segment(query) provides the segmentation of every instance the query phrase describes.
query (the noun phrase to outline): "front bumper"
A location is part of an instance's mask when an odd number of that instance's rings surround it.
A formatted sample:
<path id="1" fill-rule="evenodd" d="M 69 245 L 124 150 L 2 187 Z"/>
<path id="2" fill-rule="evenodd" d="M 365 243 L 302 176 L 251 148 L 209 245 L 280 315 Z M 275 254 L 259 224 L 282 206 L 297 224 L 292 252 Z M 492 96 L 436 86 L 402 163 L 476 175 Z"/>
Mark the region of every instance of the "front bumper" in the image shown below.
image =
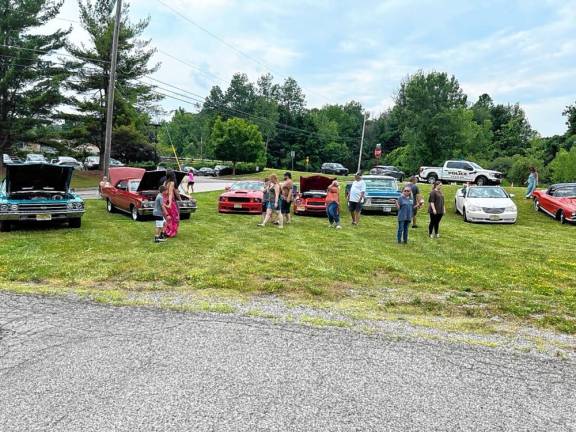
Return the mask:
<path id="1" fill-rule="evenodd" d="M 326 213 L 326 205 L 313 205 L 315 206 L 307 205 L 300 205 L 296 204 L 294 207 L 294 214 L 321 214 Z"/>
<path id="2" fill-rule="evenodd" d="M 0 213 L 0 220 L 13 221 L 59 221 L 78 218 L 82 217 L 85 212 L 84 210 L 68 210 L 70 211 L 50 212 L 49 211 L 32 213 L 26 212 Z"/>
<path id="3" fill-rule="evenodd" d="M 239 213 L 262 214 L 262 202 L 218 202 L 218 211 L 222 213 Z"/>
<path id="4" fill-rule="evenodd" d="M 491 223 L 515 223 L 517 220 L 517 212 L 506 212 L 498 214 L 492 214 L 486 213 L 482 211 L 478 212 L 474 212 L 467 210 L 466 214 L 468 221 L 472 222 Z"/>
<path id="5" fill-rule="evenodd" d="M 395 205 L 389 204 L 368 204 L 364 203 L 362 207 L 362 210 L 369 211 L 376 211 L 384 213 L 396 213 L 397 209 Z"/>

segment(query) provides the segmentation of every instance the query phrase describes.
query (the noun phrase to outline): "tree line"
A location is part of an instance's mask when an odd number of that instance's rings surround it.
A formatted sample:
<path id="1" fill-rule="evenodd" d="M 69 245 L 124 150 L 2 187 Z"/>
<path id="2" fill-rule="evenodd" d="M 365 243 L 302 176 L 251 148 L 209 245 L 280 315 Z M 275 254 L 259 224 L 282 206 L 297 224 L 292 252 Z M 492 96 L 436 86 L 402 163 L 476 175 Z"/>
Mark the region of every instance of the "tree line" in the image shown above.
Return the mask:
<path id="1" fill-rule="evenodd" d="M 119 45 L 112 156 L 127 162 L 155 160 L 158 154 L 172 154 L 172 144 L 180 157 L 213 158 L 279 168 L 293 166 L 298 169 L 316 171 L 323 162 L 340 162 L 354 171 L 357 163 L 365 109 L 359 102 L 351 101 L 345 104 L 327 104 L 319 108 L 308 108 L 303 90 L 293 77 L 278 81 L 268 73 L 251 83 L 246 74 L 236 73 L 226 88 L 214 85 L 204 99 L 166 83 L 152 84 L 150 76 L 161 66 L 153 62 L 154 49 L 151 41 L 141 37 L 150 19 L 133 22 L 129 19 L 129 5 L 124 5 Z M 58 15 L 64 0 L 0 0 L 0 143 L 4 153 L 20 142 L 56 142 L 92 143 L 102 148 L 104 143 L 105 115 L 115 0 L 79 0 L 80 24 L 90 37 L 86 44 L 78 44 L 70 40 L 70 27 L 46 34 L 37 30 Z M 367 169 L 377 163 L 395 165 L 409 173 L 415 173 L 420 165 L 439 165 L 447 159 L 460 158 L 472 160 L 485 167 L 503 171 L 515 184 L 524 180 L 529 166 L 538 167 L 541 179 L 552 181 L 576 180 L 576 103 L 564 109 L 567 129 L 564 134 L 545 138 L 532 128 L 520 104 L 498 104 L 486 93 L 474 101 L 468 100 L 455 77 L 443 72 L 416 71 L 401 82 L 392 107 L 377 116 L 367 118 L 361 167 Z M 159 102 L 164 97 L 173 97 L 186 104 L 174 112 L 169 120 L 156 124 L 151 120 L 161 113 Z M 382 159 L 376 160 L 372 154 L 377 143 L 382 147 Z"/>

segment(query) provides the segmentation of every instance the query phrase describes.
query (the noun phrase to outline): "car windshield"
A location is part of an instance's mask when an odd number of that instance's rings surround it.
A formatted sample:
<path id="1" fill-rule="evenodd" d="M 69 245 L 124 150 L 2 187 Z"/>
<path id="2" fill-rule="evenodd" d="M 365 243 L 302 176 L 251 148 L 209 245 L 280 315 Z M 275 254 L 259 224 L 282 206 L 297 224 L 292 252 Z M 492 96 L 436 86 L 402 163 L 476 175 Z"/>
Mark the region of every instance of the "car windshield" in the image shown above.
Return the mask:
<path id="1" fill-rule="evenodd" d="M 576 185 L 572 185 L 570 186 L 558 188 L 554 193 L 555 198 L 556 197 L 569 198 L 576 198 Z"/>
<path id="2" fill-rule="evenodd" d="M 261 190 L 263 186 L 263 182 L 236 182 L 231 185 L 230 190 Z"/>
<path id="3" fill-rule="evenodd" d="M 334 163 L 333 166 L 335 168 L 344 168 L 342 164 L 338 163 Z"/>
<path id="4" fill-rule="evenodd" d="M 496 187 L 491 187 L 487 188 L 472 188 L 468 191 L 467 198 L 506 198 L 508 197 L 506 193 L 502 188 Z"/>
<path id="5" fill-rule="evenodd" d="M 130 192 L 136 192 L 140 183 L 140 180 L 131 180 L 129 183 L 129 188 L 128 186 Z"/>
<path id="6" fill-rule="evenodd" d="M 364 179 L 365 182 L 368 189 L 392 189 L 396 190 L 397 189 L 396 184 L 396 182 L 392 179 Z"/>
<path id="7" fill-rule="evenodd" d="M 41 161 L 45 159 L 44 156 L 40 155 L 36 155 L 30 154 L 27 156 L 28 160 L 35 161 Z"/>
<path id="8" fill-rule="evenodd" d="M 474 169 L 478 170 L 482 170 L 484 169 L 477 164 L 473 162 L 469 162 L 469 163 Z"/>

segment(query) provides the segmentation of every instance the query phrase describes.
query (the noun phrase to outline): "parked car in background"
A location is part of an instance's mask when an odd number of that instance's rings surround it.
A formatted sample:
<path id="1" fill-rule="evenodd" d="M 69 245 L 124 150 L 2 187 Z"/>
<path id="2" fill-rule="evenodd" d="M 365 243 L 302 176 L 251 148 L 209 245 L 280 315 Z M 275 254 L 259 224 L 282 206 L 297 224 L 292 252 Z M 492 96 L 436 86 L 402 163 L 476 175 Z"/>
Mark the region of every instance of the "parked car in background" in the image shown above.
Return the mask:
<path id="1" fill-rule="evenodd" d="M 40 163 L 29 163 L 25 164 L 6 164 L 6 175 L 0 186 L 0 231 L 9 231 L 15 222 L 47 222 L 52 221 L 67 222 L 71 228 L 79 228 L 81 224 L 81 218 L 84 213 L 84 203 L 82 199 L 70 190 L 70 181 L 72 176 L 73 168 Z"/>
<path id="2" fill-rule="evenodd" d="M 469 186 L 469 187 L 458 189 L 455 198 L 455 211 L 463 216 L 464 221 L 469 222 L 504 223 L 515 223 L 517 220 L 517 208 L 515 204 L 511 199 L 513 196 L 509 194 L 500 186 Z"/>
<path id="3" fill-rule="evenodd" d="M 91 170 L 95 169 L 94 170 L 99 168 L 100 158 L 99 156 L 88 156 L 84 161 L 84 165 L 85 169 Z M 110 161 L 110 167 L 121 167 L 125 166 L 123 163 L 115 159 L 111 158 Z"/>
<path id="4" fill-rule="evenodd" d="M 533 192 L 534 207 L 536 211 L 542 211 L 554 218 L 562 223 L 572 222 L 576 222 L 576 183 L 562 183 L 551 185 L 547 190 L 537 190 Z"/>
<path id="5" fill-rule="evenodd" d="M 182 169 L 183 172 L 189 173 L 191 171 L 195 176 L 198 175 L 198 170 L 193 167 L 189 166 L 183 166 Z"/>
<path id="6" fill-rule="evenodd" d="M 166 170 L 148 171 L 142 168 L 120 167 L 110 168 L 110 177 L 109 182 L 101 186 L 101 197 L 106 200 L 107 211 L 111 213 L 119 210 L 130 214 L 133 220 L 140 220 L 144 217 L 152 214 L 155 199 L 158 193 L 158 189 L 166 175 Z M 186 195 L 180 193 L 182 200 L 178 201 L 181 219 L 189 219 L 192 212 L 196 212 L 196 200 Z M 175 171 L 178 186 L 186 174 L 183 172 Z"/>
<path id="7" fill-rule="evenodd" d="M 389 176 L 394 178 L 401 182 L 405 178 L 405 173 L 397 168 L 398 167 L 391 166 L 377 165 L 372 168 L 369 172 L 370 175 Z"/>
<path id="8" fill-rule="evenodd" d="M 264 183 L 261 181 L 239 181 L 226 188 L 226 191 L 220 195 L 218 202 L 218 211 L 221 213 L 240 213 L 261 214 L 262 210 L 263 190 Z"/>
<path id="9" fill-rule="evenodd" d="M 37 154 L 29 153 L 31 154 L 27 154 L 25 162 L 28 163 L 48 163 L 48 161 L 43 154 Z"/>
<path id="10" fill-rule="evenodd" d="M 299 215 L 321 214 L 325 215 L 326 211 L 326 205 L 327 187 L 336 179 L 319 175 L 300 177 L 300 190 L 295 194 L 294 203 L 294 214 Z"/>
<path id="11" fill-rule="evenodd" d="M 84 168 L 84 165 L 73 157 L 61 156 L 59 157 L 51 160 L 51 163 L 56 165 L 63 166 L 69 166 L 75 169 L 80 170 Z"/>
<path id="12" fill-rule="evenodd" d="M 348 175 L 349 171 L 349 170 L 339 163 L 323 163 L 321 167 L 321 173 L 326 174 L 340 175 L 344 176 Z"/>
<path id="13" fill-rule="evenodd" d="M 203 176 L 215 176 L 215 174 L 214 169 L 207 167 L 203 167 L 198 170 L 198 175 Z"/>
<path id="14" fill-rule="evenodd" d="M 384 214 L 388 214 L 397 213 L 397 209 L 396 204 L 400 196 L 397 180 L 393 177 L 389 176 L 367 175 L 362 178 L 366 184 L 366 192 L 364 202 L 362 207 L 362 211 L 367 211 L 380 212 Z M 352 183 L 346 185 L 346 192 L 348 193 Z"/>
<path id="15" fill-rule="evenodd" d="M 420 167 L 418 176 L 420 181 L 424 181 L 431 184 L 438 180 L 445 182 L 467 183 L 468 182 L 474 183 L 480 186 L 491 184 L 500 184 L 503 178 L 503 174 L 497 171 L 489 170 L 484 169 L 474 162 L 458 160 L 451 160 L 444 163 L 443 167 Z"/>
<path id="16" fill-rule="evenodd" d="M 223 165 L 216 165 L 214 168 L 214 175 L 216 176 L 231 175 L 233 171 L 231 167 Z"/>
<path id="17" fill-rule="evenodd" d="M 7 154 L 3 154 L 3 164 L 10 164 L 14 162 L 12 158 Z"/>

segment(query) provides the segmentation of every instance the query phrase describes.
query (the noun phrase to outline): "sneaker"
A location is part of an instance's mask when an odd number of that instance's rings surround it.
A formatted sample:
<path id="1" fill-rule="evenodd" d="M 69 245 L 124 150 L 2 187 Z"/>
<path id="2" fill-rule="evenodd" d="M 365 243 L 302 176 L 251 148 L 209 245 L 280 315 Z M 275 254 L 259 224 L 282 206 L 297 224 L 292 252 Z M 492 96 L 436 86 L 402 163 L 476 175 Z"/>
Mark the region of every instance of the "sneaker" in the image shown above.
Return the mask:
<path id="1" fill-rule="evenodd" d="M 279 225 L 279 222 L 278 221 L 274 221 L 273 224 L 275 225 Z"/>
<path id="2" fill-rule="evenodd" d="M 431 238 L 435 238 L 433 234 L 430 234 L 429 237 Z"/>
<path id="3" fill-rule="evenodd" d="M 436 238 L 440 238 L 440 235 L 438 234 L 435 235 Z"/>
<path id="4" fill-rule="evenodd" d="M 258 227 L 262 227 L 266 226 L 262 223 L 257 224 Z"/>
<path id="5" fill-rule="evenodd" d="M 165 242 L 166 240 L 165 238 L 159 237 L 155 237 L 154 240 L 155 243 Z"/>
<path id="6" fill-rule="evenodd" d="M 338 229 L 342 229 L 342 226 L 340 225 L 336 225 L 335 228 Z"/>
<path id="7" fill-rule="evenodd" d="M 163 232 L 162 232 L 159 237 L 161 239 L 166 239 L 167 237 L 165 233 Z"/>
<path id="8" fill-rule="evenodd" d="M 407 240 L 405 240 L 404 239 L 403 244 L 407 244 Z"/>
<path id="9" fill-rule="evenodd" d="M 282 225 L 278 225 L 277 227 L 278 229 L 282 229 L 285 227 Z"/>

